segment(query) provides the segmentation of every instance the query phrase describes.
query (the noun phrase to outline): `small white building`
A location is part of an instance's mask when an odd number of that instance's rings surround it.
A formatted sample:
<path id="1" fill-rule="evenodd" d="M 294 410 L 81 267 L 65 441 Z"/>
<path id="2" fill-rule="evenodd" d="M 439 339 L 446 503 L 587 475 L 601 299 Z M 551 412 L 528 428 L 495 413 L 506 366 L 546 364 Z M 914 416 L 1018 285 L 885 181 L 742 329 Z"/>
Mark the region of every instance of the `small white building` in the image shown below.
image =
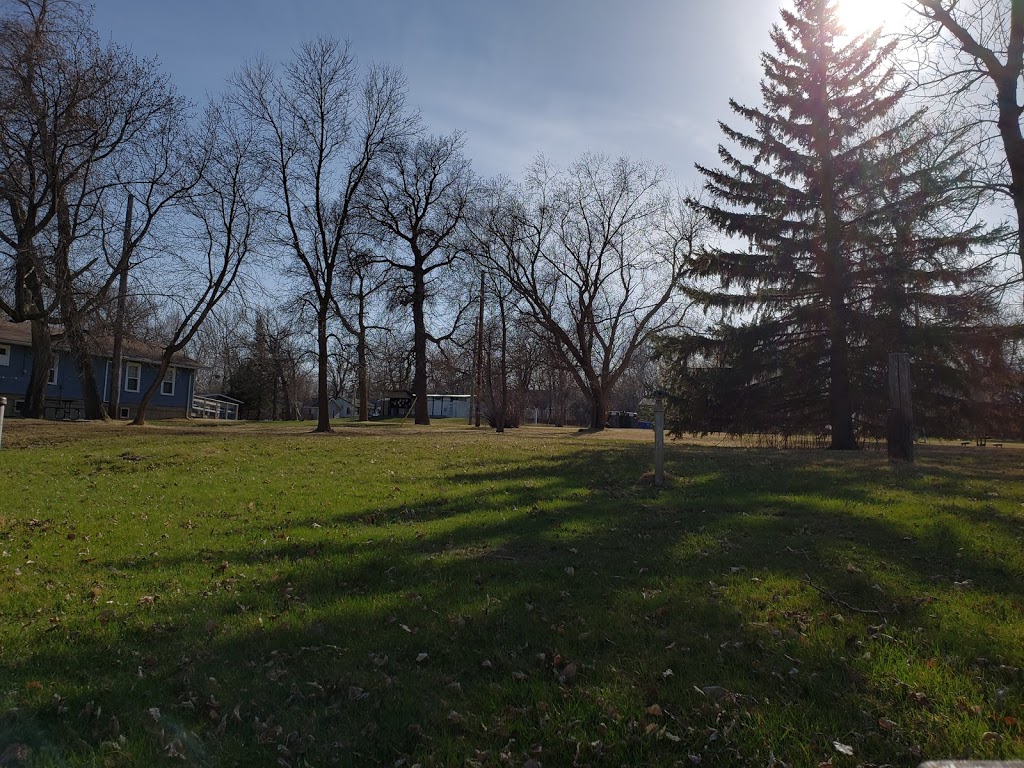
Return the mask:
<path id="1" fill-rule="evenodd" d="M 358 403 L 345 397 L 338 397 L 329 400 L 329 413 L 331 419 L 353 418 L 358 416 Z"/>
<path id="2" fill-rule="evenodd" d="M 459 418 L 468 419 L 471 411 L 471 395 L 432 394 L 427 396 L 428 404 L 428 414 L 430 418 Z"/>

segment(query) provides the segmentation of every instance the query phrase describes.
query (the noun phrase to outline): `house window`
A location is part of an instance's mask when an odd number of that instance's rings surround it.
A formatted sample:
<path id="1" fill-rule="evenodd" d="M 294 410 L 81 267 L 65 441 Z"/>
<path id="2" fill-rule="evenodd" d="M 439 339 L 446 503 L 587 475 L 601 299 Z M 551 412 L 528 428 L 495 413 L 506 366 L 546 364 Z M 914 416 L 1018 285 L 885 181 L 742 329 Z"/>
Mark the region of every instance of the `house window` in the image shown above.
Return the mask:
<path id="1" fill-rule="evenodd" d="M 174 392 L 175 376 L 175 370 L 173 367 L 168 369 L 161 383 L 161 395 L 173 396 Z"/>
<path id="2" fill-rule="evenodd" d="M 8 345 L 0 345 L 0 366 L 9 366 L 11 357 L 11 347 Z"/>
<path id="3" fill-rule="evenodd" d="M 126 419 L 130 418 L 130 409 L 127 407 L 120 407 L 119 410 L 119 418 Z"/>
<path id="4" fill-rule="evenodd" d="M 49 369 L 48 374 L 48 385 L 56 385 L 58 378 L 58 359 L 54 358 Z"/>
<path id="5" fill-rule="evenodd" d="M 136 393 L 140 391 L 141 367 L 140 363 L 129 363 L 126 365 L 125 384 L 125 391 Z"/>

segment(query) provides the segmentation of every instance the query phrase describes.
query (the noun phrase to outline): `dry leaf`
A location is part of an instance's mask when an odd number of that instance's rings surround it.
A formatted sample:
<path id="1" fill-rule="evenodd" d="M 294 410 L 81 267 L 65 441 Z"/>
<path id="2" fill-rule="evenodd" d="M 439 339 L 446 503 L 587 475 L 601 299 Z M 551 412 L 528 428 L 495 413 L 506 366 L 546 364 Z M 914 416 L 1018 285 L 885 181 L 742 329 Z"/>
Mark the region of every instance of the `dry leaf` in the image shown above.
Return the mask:
<path id="1" fill-rule="evenodd" d="M 416 663 L 422 663 L 428 659 L 428 655 L 426 652 L 422 652 L 417 655 L 416 659 Z"/>
<path id="2" fill-rule="evenodd" d="M 836 750 L 841 753 L 848 756 L 853 756 L 854 752 L 853 747 L 842 743 L 838 741 L 834 741 L 833 745 Z"/>
<path id="3" fill-rule="evenodd" d="M 658 704 L 654 704 L 646 708 L 645 712 L 649 715 L 657 717 L 663 716 L 663 710 Z"/>
<path id="4" fill-rule="evenodd" d="M 569 663 L 561 672 L 558 679 L 560 684 L 572 684 L 577 672 L 577 667 L 575 663 Z"/>

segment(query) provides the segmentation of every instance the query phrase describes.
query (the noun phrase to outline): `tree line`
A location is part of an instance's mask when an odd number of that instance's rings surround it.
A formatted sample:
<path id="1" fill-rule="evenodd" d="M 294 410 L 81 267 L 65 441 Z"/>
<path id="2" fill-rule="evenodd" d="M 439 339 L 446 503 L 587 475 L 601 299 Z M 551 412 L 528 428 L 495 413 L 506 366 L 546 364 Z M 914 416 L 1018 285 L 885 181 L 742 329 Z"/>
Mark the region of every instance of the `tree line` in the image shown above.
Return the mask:
<path id="1" fill-rule="evenodd" d="M 241 65 L 221 92 L 199 108 L 183 99 L 156 64 L 98 36 L 87 7 L 71 0 L 5 0 L 0 32 L 1 310 L 11 321 L 31 323 L 34 355 L 25 415 L 41 417 L 56 326 L 79 371 L 88 418 L 107 418 L 91 369 L 98 338 L 113 339 L 116 371 L 125 335 L 149 337 L 162 350 L 160 372 L 137 413 L 139 424 L 174 355 L 186 349 L 208 362 L 207 383 L 239 396 L 255 418 L 297 417 L 314 400 L 319 431 L 330 431 L 331 399 L 350 395 L 365 420 L 375 392 L 412 387 L 416 423 L 428 423 L 428 391 L 479 392 L 485 418 L 500 430 L 518 424 L 532 407 L 557 424 L 579 419 L 600 430 L 614 405 L 631 410 L 658 381 L 672 391 L 675 430 L 804 433 L 827 429 L 832 448 L 850 448 L 884 424 L 886 352 L 909 351 L 915 363 L 915 396 L 933 432 L 950 432 L 991 419 L 1018 396 L 1020 327 L 1006 301 L 1020 282 L 1003 275 L 1006 254 L 1020 276 L 1023 159 L 1017 89 L 1024 59 L 1024 11 L 1011 0 L 916 0 L 920 24 L 901 39 L 920 53 L 915 71 L 879 33 L 844 35 L 830 0 L 798 0 L 771 32 L 774 51 L 763 53 L 762 105 L 730 103 L 740 127 L 724 124 L 719 166 L 698 167 L 704 186 L 680 191 L 663 168 L 645 161 L 586 153 L 562 167 L 540 155 L 520 178 L 481 179 L 472 169 L 462 133 L 434 134 L 411 105 L 404 74 L 389 65 L 363 66 L 349 43 L 322 37 L 303 43 L 282 63 L 259 57 Z M 1017 226 L 993 226 L 982 212 L 1001 195 L 1012 202 Z M 991 119 L 957 120 L 955 105 L 976 99 Z"/>

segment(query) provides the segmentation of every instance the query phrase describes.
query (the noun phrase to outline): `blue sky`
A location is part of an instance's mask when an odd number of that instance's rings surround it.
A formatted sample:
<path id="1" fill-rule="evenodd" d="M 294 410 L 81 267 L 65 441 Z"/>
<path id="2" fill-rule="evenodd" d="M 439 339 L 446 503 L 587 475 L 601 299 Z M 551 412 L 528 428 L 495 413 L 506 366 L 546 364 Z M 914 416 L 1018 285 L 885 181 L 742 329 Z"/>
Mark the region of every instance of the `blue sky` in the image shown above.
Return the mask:
<path id="1" fill-rule="evenodd" d="M 274 60 L 284 60 L 298 43 L 321 34 L 350 40 L 361 61 L 385 61 L 403 67 L 410 83 L 410 101 L 419 107 L 433 132 L 466 131 L 468 154 L 479 174 L 516 176 L 539 151 L 563 163 L 586 150 L 625 154 L 663 164 L 685 184 L 694 180 L 693 162 L 713 163 L 720 135 L 716 120 L 728 116 L 727 98 L 758 101 L 759 52 L 769 46 L 768 31 L 778 12 L 778 0 L 433 0 L 417 2 L 409 0 L 96 0 L 95 27 L 145 57 L 156 56 L 184 94 L 197 103 L 224 88 L 225 79 L 244 61 L 262 52 Z"/>

